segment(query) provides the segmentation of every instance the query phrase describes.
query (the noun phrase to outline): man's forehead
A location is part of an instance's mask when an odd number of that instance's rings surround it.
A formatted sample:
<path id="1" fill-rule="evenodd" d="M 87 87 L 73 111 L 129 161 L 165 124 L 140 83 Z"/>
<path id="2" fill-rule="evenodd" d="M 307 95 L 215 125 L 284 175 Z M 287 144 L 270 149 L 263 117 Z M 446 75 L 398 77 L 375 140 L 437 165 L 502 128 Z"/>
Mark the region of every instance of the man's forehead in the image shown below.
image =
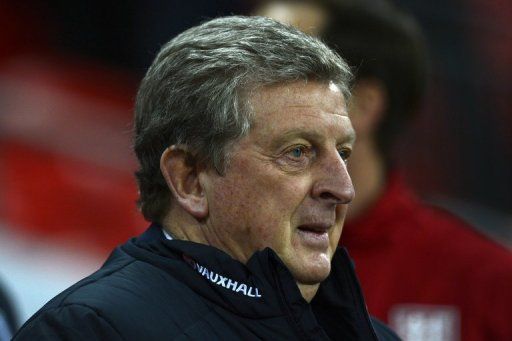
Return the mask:
<path id="1" fill-rule="evenodd" d="M 332 109 L 332 113 L 344 116 L 348 116 L 345 99 L 339 86 L 333 81 L 324 82 L 310 81 L 296 81 L 298 82 L 283 83 L 275 84 L 259 88 L 252 92 L 249 97 L 249 101 L 253 109 L 260 111 L 261 109 L 296 108 L 307 108 L 320 104 L 320 102 L 330 102 L 326 104 Z M 327 93 L 334 96 L 326 96 Z"/>
<path id="2" fill-rule="evenodd" d="M 276 141 L 287 140 L 295 138 L 302 138 L 320 141 L 326 138 L 335 139 L 337 143 L 352 143 L 356 138 L 347 111 L 342 91 L 334 82 L 309 82 L 301 81 L 287 84 L 279 84 L 265 87 L 256 92 L 251 99 L 251 104 L 254 115 L 252 129 L 258 136 L 272 139 Z"/>

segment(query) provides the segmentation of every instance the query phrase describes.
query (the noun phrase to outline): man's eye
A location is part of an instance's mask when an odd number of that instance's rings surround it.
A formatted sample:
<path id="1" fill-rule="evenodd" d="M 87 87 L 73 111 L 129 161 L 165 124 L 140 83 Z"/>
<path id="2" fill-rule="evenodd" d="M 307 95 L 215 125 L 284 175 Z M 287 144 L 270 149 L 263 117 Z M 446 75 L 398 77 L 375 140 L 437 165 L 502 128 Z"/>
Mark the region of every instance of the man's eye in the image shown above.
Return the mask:
<path id="1" fill-rule="evenodd" d="M 347 161 L 349 158 L 351 154 L 351 150 L 347 148 L 343 148 L 338 151 L 338 152 L 341 158 L 345 161 Z"/>
<path id="2" fill-rule="evenodd" d="M 299 145 L 301 146 L 296 146 L 288 150 L 288 151 L 286 154 L 288 157 L 294 160 L 300 160 L 307 156 L 308 156 L 308 148 L 305 146 Z"/>
<path id="3" fill-rule="evenodd" d="M 304 148 L 302 147 L 296 147 L 291 150 L 291 155 L 295 158 L 299 158 L 303 156 L 304 152 Z"/>

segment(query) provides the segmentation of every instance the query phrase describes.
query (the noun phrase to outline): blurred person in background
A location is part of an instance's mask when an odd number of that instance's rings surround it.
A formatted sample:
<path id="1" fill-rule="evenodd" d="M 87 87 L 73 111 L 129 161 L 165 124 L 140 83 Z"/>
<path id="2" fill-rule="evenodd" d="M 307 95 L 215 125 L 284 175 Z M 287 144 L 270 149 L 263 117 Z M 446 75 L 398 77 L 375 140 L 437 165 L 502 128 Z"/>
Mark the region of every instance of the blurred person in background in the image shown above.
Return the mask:
<path id="1" fill-rule="evenodd" d="M 355 195 L 346 162 L 351 153 L 355 136 L 346 108 L 351 74 L 348 65 L 324 44 L 296 29 L 266 18 L 228 17 L 212 20 L 184 32 L 163 46 L 142 82 L 138 92 L 135 119 L 135 149 L 140 165 L 137 175 L 140 192 L 139 204 L 144 217 L 153 223 L 142 235 L 117 248 L 100 270 L 55 297 L 28 321 L 15 336 L 15 340 L 52 339 L 109 339 L 150 340 L 173 339 L 327 339 L 360 340 L 397 339 L 384 325 L 370 319 L 348 255 L 338 244 L 348 204 Z"/>
<path id="2" fill-rule="evenodd" d="M 341 243 L 346 246 L 354 258 L 371 313 L 388 322 L 405 340 L 512 340 L 512 325 L 507 317 L 512 314 L 512 254 L 448 212 L 421 202 L 405 182 L 393 157 L 394 146 L 419 108 L 427 81 L 427 56 L 421 32 L 412 18 L 385 1 L 327 1 L 268 1 L 256 10 L 256 14 L 269 16 L 294 25 L 309 33 L 317 35 L 341 54 L 353 68 L 356 77 L 350 108 L 351 118 L 358 137 L 349 167 L 357 194 L 351 203 Z"/>

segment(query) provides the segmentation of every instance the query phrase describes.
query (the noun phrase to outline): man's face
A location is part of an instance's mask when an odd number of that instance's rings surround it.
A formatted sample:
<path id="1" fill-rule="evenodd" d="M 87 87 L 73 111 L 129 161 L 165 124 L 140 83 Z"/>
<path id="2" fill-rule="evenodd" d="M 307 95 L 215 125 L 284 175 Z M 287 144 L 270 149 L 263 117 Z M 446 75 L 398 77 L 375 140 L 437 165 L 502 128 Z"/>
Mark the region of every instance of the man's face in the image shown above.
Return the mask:
<path id="1" fill-rule="evenodd" d="M 354 134 L 342 94 L 334 83 L 298 82 L 262 88 L 249 98 L 255 115 L 251 132 L 235 143 L 231 150 L 227 169 L 222 177 L 211 170 L 202 178 L 208 203 L 209 212 L 205 231 L 210 243 L 243 262 L 247 261 L 255 251 L 270 247 L 279 255 L 299 283 L 316 284 L 325 279 L 330 271 L 330 263 L 340 237 L 348 203 L 353 199 L 354 191 L 350 177 L 347 172 L 346 159 L 351 151 L 354 140 Z"/>

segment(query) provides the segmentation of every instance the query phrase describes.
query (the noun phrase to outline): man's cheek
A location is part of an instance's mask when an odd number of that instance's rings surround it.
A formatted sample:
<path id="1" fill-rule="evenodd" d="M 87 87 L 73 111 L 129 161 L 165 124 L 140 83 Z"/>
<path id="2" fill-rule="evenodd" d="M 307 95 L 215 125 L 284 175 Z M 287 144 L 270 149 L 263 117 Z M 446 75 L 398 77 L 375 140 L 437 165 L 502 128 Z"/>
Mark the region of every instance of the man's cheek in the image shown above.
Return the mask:
<path id="1" fill-rule="evenodd" d="M 259 239 L 258 245 L 258 249 L 263 249 L 267 247 L 269 247 L 273 248 L 272 241 L 272 235 L 269 230 L 260 232 L 258 239 Z"/>

